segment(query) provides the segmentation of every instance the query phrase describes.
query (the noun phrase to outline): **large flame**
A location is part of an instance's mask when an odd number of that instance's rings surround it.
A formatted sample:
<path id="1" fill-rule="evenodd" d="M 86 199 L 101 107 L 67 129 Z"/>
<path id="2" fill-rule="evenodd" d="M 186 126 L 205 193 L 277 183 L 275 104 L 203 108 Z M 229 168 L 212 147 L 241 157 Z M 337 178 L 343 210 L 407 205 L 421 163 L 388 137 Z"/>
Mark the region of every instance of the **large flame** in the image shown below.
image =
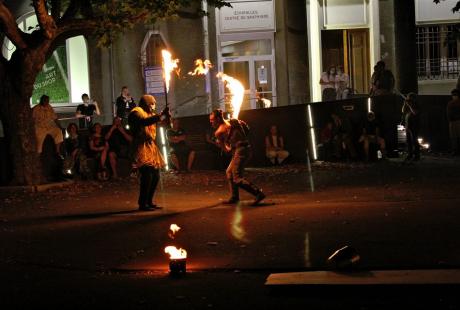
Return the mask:
<path id="1" fill-rule="evenodd" d="M 244 91 L 245 91 L 244 87 L 241 82 L 236 79 L 221 72 L 217 73 L 217 77 L 222 79 L 225 83 L 226 86 L 229 90 L 232 96 L 231 100 L 231 104 L 233 111 L 232 118 L 238 119 L 239 114 L 244 97 Z"/>
<path id="2" fill-rule="evenodd" d="M 166 248 L 165 246 L 164 252 L 170 255 L 170 259 L 182 259 L 187 257 L 187 251 L 181 248 L 178 249 L 174 246 L 167 246 Z"/>
<path id="3" fill-rule="evenodd" d="M 169 88 L 171 77 L 171 72 L 175 70 L 178 70 L 178 65 L 179 59 L 172 59 L 172 56 L 170 52 L 166 50 L 162 50 L 163 66 L 163 77 L 165 82 L 166 88 L 166 92 L 168 93 L 169 92 Z"/>
<path id="4" fill-rule="evenodd" d="M 188 74 L 193 76 L 196 75 L 206 75 L 209 71 L 210 68 L 212 68 L 212 64 L 211 64 L 210 60 L 206 60 L 199 59 L 195 60 L 195 64 L 196 68 L 195 67 L 194 71 L 189 72 Z"/>

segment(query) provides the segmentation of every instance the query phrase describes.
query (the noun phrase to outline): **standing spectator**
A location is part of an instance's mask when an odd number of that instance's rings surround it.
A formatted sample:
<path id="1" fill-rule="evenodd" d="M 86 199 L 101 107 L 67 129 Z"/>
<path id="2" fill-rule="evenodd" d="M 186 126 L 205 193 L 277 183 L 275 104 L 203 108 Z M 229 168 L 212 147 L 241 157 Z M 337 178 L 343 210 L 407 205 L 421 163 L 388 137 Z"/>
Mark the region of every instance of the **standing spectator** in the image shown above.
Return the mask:
<path id="1" fill-rule="evenodd" d="M 131 96 L 129 90 L 127 86 L 123 86 L 121 90 L 121 94 L 120 95 L 116 100 L 116 116 L 122 119 L 122 122 L 124 125 L 127 124 L 127 119 L 130 112 L 130 111 L 136 107 L 134 100 Z"/>
<path id="2" fill-rule="evenodd" d="M 420 110 L 417 102 L 416 93 L 409 93 L 406 98 L 404 102 L 402 110 L 405 126 L 407 149 L 408 147 L 408 152 L 407 156 L 405 160 L 414 160 L 416 161 L 420 159 L 420 148 L 418 140 L 418 136 L 420 117 Z"/>
<path id="3" fill-rule="evenodd" d="M 185 130 L 180 127 L 179 119 L 172 119 L 172 128 L 168 129 L 167 134 L 170 148 L 171 160 L 177 171 L 181 171 L 182 167 L 184 166 L 183 161 L 186 157 L 186 163 L 187 171 L 190 172 L 192 167 L 195 156 L 195 152 L 186 142 L 186 134 Z"/>
<path id="4" fill-rule="evenodd" d="M 108 175 L 106 167 L 106 162 L 108 151 L 108 144 L 104 137 L 102 133 L 102 125 L 99 123 L 95 123 L 92 128 L 92 133 L 89 140 L 89 146 L 90 150 L 96 159 L 98 164 L 97 169 L 97 178 L 102 181 L 108 180 Z"/>
<path id="5" fill-rule="evenodd" d="M 289 152 L 284 149 L 284 140 L 283 136 L 279 134 L 278 130 L 276 125 L 271 125 L 269 134 L 265 138 L 266 156 L 272 164 L 276 164 L 276 163 L 280 164 L 289 156 Z"/>
<path id="6" fill-rule="evenodd" d="M 460 101 L 459 97 L 460 93 L 460 90 L 456 89 L 451 91 L 452 99 L 447 106 L 447 118 L 449 122 L 449 129 L 451 144 L 452 155 L 460 155 L 460 146 L 459 142 L 460 136 Z"/>
<path id="7" fill-rule="evenodd" d="M 385 148 L 385 140 L 381 137 L 380 128 L 375 116 L 374 112 L 370 111 L 367 115 L 367 119 L 363 127 L 362 135 L 359 140 L 360 143 L 363 143 L 363 145 L 365 156 L 365 160 L 368 161 L 369 159 L 369 150 L 370 144 L 376 144 L 378 145 L 383 157 L 385 157 L 386 153 Z"/>
<path id="8" fill-rule="evenodd" d="M 337 100 L 346 99 L 351 95 L 350 86 L 350 79 L 348 75 L 343 71 L 343 67 L 344 66 L 341 65 L 337 66 L 336 85 L 337 96 Z"/>
<path id="9" fill-rule="evenodd" d="M 154 114 L 156 101 L 154 97 L 150 95 L 143 95 L 139 102 L 139 107 L 135 107 L 131 112 L 128 119 L 131 130 L 133 134 L 132 148 L 133 152 L 133 160 L 140 173 L 140 185 L 138 202 L 139 210 L 146 211 L 151 211 L 162 208 L 153 203 L 153 199 L 160 176 L 160 169 L 166 165 L 158 148 L 155 143 L 157 124 L 161 122 L 161 118 L 170 118 L 169 109 L 165 108 L 160 115 Z"/>
<path id="10" fill-rule="evenodd" d="M 336 88 L 336 70 L 335 66 L 330 66 L 327 72 L 323 72 L 321 76 L 320 82 L 322 91 L 322 101 L 329 101 L 336 100 L 337 95 Z"/>
<path id="11" fill-rule="evenodd" d="M 47 135 L 50 135 L 53 139 L 55 143 L 55 147 L 56 153 L 58 157 L 62 158 L 60 149 L 63 141 L 63 136 L 61 128 L 58 121 L 57 116 L 54 111 L 50 104 L 49 100 L 49 96 L 43 94 L 40 99 L 39 104 L 35 106 L 32 110 L 32 116 L 35 122 L 35 126 L 37 145 L 37 151 L 40 155 L 42 153 L 43 143 Z"/>
<path id="12" fill-rule="evenodd" d="M 83 103 L 77 106 L 76 113 L 76 117 L 79 118 L 79 127 L 82 128 L 90 128 L 92 123 L 92 118 L 94 114 L 99 115 L 101 114 L 100 111 L 97 101 L 92 100 L 86 93 L 82 95 L 82 99 Z"/>
<path id="13" fill-rule="evenodd" d="M 395 85 L 395 81 L 393 73 L 389 70 L 385 68 L 385 62 L 379 60 L 374 68 L 374 72 L 372 75 L 371 82 L 372 86 L 371 91 L 371 96 L 389 95 L 393 93 Z"/>
<path id="14" fill-rule="evenodd" d="M 85 142 L 82 138 L 78 133 L 78 129 L 76 123 L 70 123 L 67 127 L 67 131 L 68 137 L 64 141 L 64 145 L 66 156 L 65 156 L 63 172 L 68 175 L 72 174 L 78 171 L 83 178 L 87 178 L 89 174 L 89 169 L 87 165 L 86 148 Z"/>
<path id="15" fill-rule="evenodd" d="M 117 168 L 117 158 L 123 155 L 127 155 L 128 153 L 127 151 L 129 144 L 132 140 L 132 136 L 123 127 L 121 118 L 117 117 L 113 118 L 113 123 L 109 130 L 106 134 L 104 139 L 108 142 L 109 148 L 108 153 L 110 165 L 112 170 L 114 180 L 115 179 L 119 179 Z"/>

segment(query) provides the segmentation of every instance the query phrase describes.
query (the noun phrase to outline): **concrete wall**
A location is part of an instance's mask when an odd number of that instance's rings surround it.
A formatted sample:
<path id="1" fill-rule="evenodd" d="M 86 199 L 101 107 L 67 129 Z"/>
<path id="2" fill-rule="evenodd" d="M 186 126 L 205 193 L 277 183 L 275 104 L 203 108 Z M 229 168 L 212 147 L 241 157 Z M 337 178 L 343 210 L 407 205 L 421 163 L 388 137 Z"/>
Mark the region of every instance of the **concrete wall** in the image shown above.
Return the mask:
<path id="1" fill-rule="evenodd" d="M 287 52 L 289 71 L 288 69 L 289 79 L 289 104 L 301 104 L 309 101 L 310 93 L 308 83 L 308 64 L 306 20 L 306 5 L 305 0 L 291 0 L 286 8 L 287 10 L 287 19 L 286 23 L 287 33 Z M 286 81 L 279 81 L 280 83 L 284 83 Z"/>

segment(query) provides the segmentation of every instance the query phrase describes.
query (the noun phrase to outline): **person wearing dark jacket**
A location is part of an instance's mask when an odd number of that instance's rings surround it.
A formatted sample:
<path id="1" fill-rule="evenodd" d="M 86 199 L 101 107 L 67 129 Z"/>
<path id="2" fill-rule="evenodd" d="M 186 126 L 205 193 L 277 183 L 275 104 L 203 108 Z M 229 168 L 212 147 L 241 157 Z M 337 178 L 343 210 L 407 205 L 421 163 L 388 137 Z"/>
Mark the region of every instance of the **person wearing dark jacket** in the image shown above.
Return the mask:
<path id="1" fill-rule="evenodd" d="M 116 99 L 116 117 L 118 117 L 122 119 L 124 125 L 125 125 L 129 114 L 131 110 L 135 108 L 136 106 L 134 99 L 130 96 L 129 90 L 127 86 L 123 86 L 121 92 L 120 96 Z"/>
<path id="2" fill-rule="evenodd" d="M 460 149 L 459 145 L 460 133 L 460 90 L 455 89 L 451 91 L 452 99 L 447 105 L 447 117 L 449 124 L 449 131 L 451 143 L 452 155 L 460 155 Z"/>
<path id="3" fill-rule="evenodd" d="M 416 100 L 416 93 L 409 93 L 406 98 L 403 105 L 402 111 L 404 119 L 406 135 L 407 150 L 408 152 L 407 156 L 405 160 L 414 160 L 416 161 L 420 159 L 420 146 L 418 141 L 418 137 L 420 118 L 420 109 L 418 104 Z"/>

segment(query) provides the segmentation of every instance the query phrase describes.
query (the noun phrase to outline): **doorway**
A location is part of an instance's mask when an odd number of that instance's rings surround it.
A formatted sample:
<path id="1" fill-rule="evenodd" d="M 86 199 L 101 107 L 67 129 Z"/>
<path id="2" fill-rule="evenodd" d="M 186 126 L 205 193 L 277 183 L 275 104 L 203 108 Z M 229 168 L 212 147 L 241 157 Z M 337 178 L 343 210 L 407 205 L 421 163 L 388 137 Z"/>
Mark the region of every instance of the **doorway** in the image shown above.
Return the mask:
<path id="1" fill-rule="evenodd" d="M 323 30 L 321 34 L 322 48 L 322 67 L 324 72 L 332 66 L 342 66 L 346 74 L 349 75 L 350 81 L 349 86 L 354 94 L 367 94 L 369 91 L 370 75 L 370 61 L 369 34 L 368 29 L 354 29 L 346 30 Z"/>
<path id="2" fill-rule="evenodd" d="M 276 100 L 275 66 L 274 59 L 273 38 L 273 34 L 264 34 L 258 37 L 252 37 L 248 34 L 242 37 L 238 35 L 228 36 L 220 44 L 219 71 L 220 71 L 238 80 L 243 84 L 245 91 L 241 110 L 273 107 L 277 105 Z M 221 107 L 228 111 L 230 110 L 229 104 L 231 95 L 226 87 L 220 82 L 219 89 L 219 93 L 221 100 Z"/>

